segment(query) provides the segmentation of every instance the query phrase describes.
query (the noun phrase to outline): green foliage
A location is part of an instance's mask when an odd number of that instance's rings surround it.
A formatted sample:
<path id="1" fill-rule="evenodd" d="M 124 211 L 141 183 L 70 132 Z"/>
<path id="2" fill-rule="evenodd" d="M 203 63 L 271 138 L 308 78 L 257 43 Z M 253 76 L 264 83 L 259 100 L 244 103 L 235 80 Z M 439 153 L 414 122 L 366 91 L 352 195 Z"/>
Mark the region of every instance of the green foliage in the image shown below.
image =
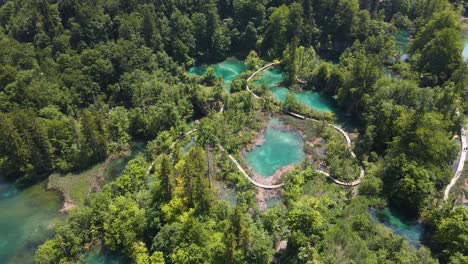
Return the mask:
<path id="1" fill-rule="evenodd" d="M 263 49 L 269 52 L 269 56 L 273 58 L 279 58 L 286 46 L 287 40 L 287 30 L 290 22 L 288 20 L 289 12 L 289 8 L 285 5 L 281 5 L 280 7 L 276 8 L 269 18 L 265 36 L 262 43 Z"/>
<path id="2" fill-rule="evenodd" d="M 204 75 L 204 81 L 207 85 L 211 86 L 214 85 L 214 84 L 216 80 L 216 76 L 213 67 L 208 67 Z"/>
<path id="3" fill-rule="evenodd" d="M 346 143 L 341 135 L 335 134 L 332 137 L 327 139 L 326 150 L 326 158 L 330 174 L 334 177 L 347 182 L 351 182 L 355 180 L 359 177 L 360 172 L 359 167 L 355 159 L 351 155 Z"/>
<path id="4" fill-rule="evenodd" d="M 132 245 L 135 240 L 143 234 L 145 220 L 144 217 L 144 210 L 139 208 L 138 204 L 132 199 L 121 196 L 117 196 L 114 201 L 109 204 L 106 212 L 104 212 L 104 221 L 103 225 L 104 233 L 104 244 L 112 250 L 122 249 L 130 252 L 132 249 Z"/>
<path id="5" fill-rule="evenodd" d="M 210 185 L 207 173 L 207 163 L 205 151 L 200 147 L 195 147 L 189 151 L 185 165 L 182 169 L 181 173 L 184 180 L 184 188 L 187 200 L 187 206 L 190 208 L 194 208 L 196 213 L 209 213 L 213 202 L 213 194 L 210 189 Z"/>
<path id="6" fill-rule="evenodd" d="M 147 159 L 156 160 L 154 184 L 148 184 L 148 162 L 140 155 L 130 162 L 120 177 L 83 201 L 83 206 L 71 212 L 66 222 L 56 230 L 56 235 L 37 249 L 36 263 L 61 263 L 77 261 L 90 245 L 101 244 L 107 249 L 122 252 L 128 260 L 139 263 L 271 263 L 273 242 L 288 240 L 288 246 L 280 261 L 286 263 L 435 263 L 426 248 L 416 250 L 405 241 L 372 222 L 367 213 L 370 199 L 389 201 L 415 214 L 432 210 L 431 205 L 451 176 L 449 165 L 456 156 L 456 147 L 450 139 L 464 121 L 456 113 L 466 111 L 467 68 L 462 61 L 459 17 L 447 0 L 392 1 L 323 0 L 281 1 L 239 0 L 173 1 L 0 1 L 0 44 L 0 80 L 0 174 L 10 179 L 34 180 L 54 172 L 65 173 L 81 170 L 127 151 L 131 141 L 148 141 Z M 367 197 L 350 198 L 348 191 L 329 183 L 311 166 L 285 176 L 284 207 L 260 213 L 254 205 L 254 189 L 214 147 L 218 142 L 235 155 L 254 137 L 264 116 L 259 110 L 276 113 L 282 106 L 264 87 L 256 88 L 255 93 L 264 96 L 258 101 L 247 91 L 244 76 L 233 81 L 230 94 L 226 92 L 211 67 L 203 78 L 186 75 L 185 67 L 218 61 L 228 56 L 246 57 L 246 64 L 252 72 L 273 59 L 281 60 L 290 83 L 306 89 L 315 89 L 336 98 L 340 109 L 358 119 L 360 124 L 356 152 L 370 171 L 358 191 Z M 431 248 L 443 263 L 466 263 L 466 211 L 456 208 L 430 217 Z M 354 179 L 358 173 L 356 163 L 341 140 L 330 138 L 327 151 L 330 171 L 342 179 Z M 212 176 L 235 182 L 239 195 L 236 209 L 215 201 L 211 183 Z M 188 131 L 187 120 L 200 119 L 195 147 L 186 155 L 168 156 L 176 139 Z M 407 28 L 413 35 L 410 63 L 395 60 L 394 26 Z M 292 94 L 287 96 L 284 107 L 315 119 L 334 120 L 334 115 L 305 108 Z M 311 128 L 323 131 L 312 125 L 303 132 L 310 135 Z M 212 158 L 217 166 L 208 168 Z"/>
<path id="7" fill-rule="evenodd" d="M 265 62 L 260 58 L 259 57 L 256 51 L 252 50 L 251 50 L 247 57 L 246 56 L 245 62 L 251 71 L 252 70 L 257 70 L 263 66 L 264 66 Z"/>
<path id="8" fill-rule="evenodd" d="M 462 206 L 457 206 L 445 205 L 443 208 L 435 210 L 430 216 L 430 220 L 428 225 L 430 229 L 431 238 L 431 245 L 435 251 L 441 258 L 444 263 L 462 263 L 467 258 L 468 254 L 466 246 L 468 242 L 468 239 L 466 235 L 468 230 L 468 211 L 466 207 Z"/>
<path id="9" fill-rule="evenodd" d="M 233 93 L 246 90 L 247 82 L 245 79 L 238 78 L 235 78 L 232 82 L 230 88 L 230 92 Z"/>
<path id="10" fill-rule="evenodd" d="M 413 42 L 412 49 L 415 55 L 414 56 L 415 65 L 420 72 L 425 75 L 423 81 L 423 85 L 439 85 L 450 78 L 456 70 L 462 66 L 462 58 L 460 52 L 463 46 L 460 34 L 460 24 L 458 16 L 454 11 L 447 10 L 436 14 L 423 26 Z"/>

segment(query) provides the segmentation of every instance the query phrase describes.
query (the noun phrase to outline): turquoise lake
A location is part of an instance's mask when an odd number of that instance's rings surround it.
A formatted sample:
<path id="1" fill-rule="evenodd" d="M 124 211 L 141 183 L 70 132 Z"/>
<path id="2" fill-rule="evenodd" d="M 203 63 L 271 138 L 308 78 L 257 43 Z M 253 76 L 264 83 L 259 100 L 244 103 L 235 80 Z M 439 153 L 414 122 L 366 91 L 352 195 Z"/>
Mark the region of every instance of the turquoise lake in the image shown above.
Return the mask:
<path id="1" fill-rule="evenodd" d="M 0 263 L 11 264 L 19 263 L 23 264 L 34 263 L 34 252 L 40 244 L 53 235 L 53 225 L 63 219 L 58 212 L 61 206 L 62 200 L 61 196 L 57 192 L 46 191 L 45 182 L 40 183 L 22 190 L 18 190 L 11 184 L 0 181 Z"/>
<path id="2" fill-rule="evenodd" d="M 284 75 L 278 67 L 273 69 L 268 69 L 262 72 L 259 78 L 255 82 L 258 86 L 263 84 L 267 86 L 276 98 L 283 102 L 284 102 L 286 97 L 288 93 L 294 93 L 294 94 L 299 102 L 313 109 L 320 111 L 332 112 L 334 111 L 333 100 L 324 96 L 319 93 L 311 91 L 291 91 L 286 87 L 280 85 L 284 80 Z"/>
<path id="3" fill-rule="evenodd" d="M 371 215 L 374 221 L 381 223 L 393 230 L 395 234 L 402 236 L 408 240 L 414 247 L 419 247 L 424 230 L 424 226 L 416 220 L 407 218 L 406 216 L 388 208 L 384 208 L 379 212 L 371 211 Z"/>
<path id="4" fill-rule="evenodd" d="M 247 69 L 247 65 L 243 62 L 239 60 L 235 59 L 226 59 L 228 60 L 212 65 L 203 65 L 191 67 L 188 72 L 191 74 L 202 75 L 205 73 L 208 67 L 213 67 L 216 76 L 222 78 L 225 84 L 230 84 L 234 78 L 238 77 L 239 75 Z"/>
<path id="5" fill-rule="evenodd" d="M 277 119 L 272 119 L 268 124 L 266 129 L 263 134 L 264 138 L 264 142 L 260 146 L 256 146 L 253 150 L 249 152 L 245 155 L 245 159 L 250 166 L 256 173 L 264 177 L 268 177 L 273 175 L 275 171 L 285 166 L 300 163 L 305 159 L 305 154 L 303 148 L 303 139 L 298 133 L 291 131 L 287 131 L 280 126 L 284 125 Z"/>

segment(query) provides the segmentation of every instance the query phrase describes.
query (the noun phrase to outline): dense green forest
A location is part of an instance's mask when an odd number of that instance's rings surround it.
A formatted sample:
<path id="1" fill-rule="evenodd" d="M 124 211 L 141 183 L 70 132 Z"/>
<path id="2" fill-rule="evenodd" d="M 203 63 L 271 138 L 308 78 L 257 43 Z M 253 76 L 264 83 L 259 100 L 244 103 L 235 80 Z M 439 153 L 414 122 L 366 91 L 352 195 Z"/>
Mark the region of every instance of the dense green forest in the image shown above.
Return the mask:
<path id="1" fill-rule="evenodd" d="M 464 1 L 430 0 L 125 0 L 0 0 L 0 175 L 11 181 L 28 184 L 47 178 L 49 174 L 81 171 L 129 150 L 133 141 L 147 142 L 146 150 L 129 162 L 121 176 L 87 198 L 85 204 L 70 211 L 66 221 L 56 227 L 56 234 L 37 250 L 36 263 L 75 263 L 94 246 L 121 254 L 128 262 L 139 263 L 282 263 L 468 263 L 468 209 L 442 200 L 443 190 L 453 175 L 450 165 L 458 154 L 458 147 L 452 139 L 464 124 L 468 108 L 468 68 L 461 55 L 463 48 L 460 17 L 468 9 Z M 319 92 L 336 99 L 339 109 L 358 122 L 358 139 L 353 147 L 367 174 L 357 190 L 333 185 L 305 162 L 284 176 L 283 204 L 261 211 L 255 200 L 256 190 L 238 171 L 217 143 L 236 156 L 262 127 L 262 116 L 280 113 L 283 108 L 329 121 L 335 118 L 309 109 L 291 97 L 281 104 L 263 87 L 253 88 L 259 99 L 246 90 L 247 76 L 270 61 L 281 61 L 289 87 Z M 417 248 L 372 221 L 367 210 L 391 205 L 427 223 L 422 246 Z M 249 69 L 233 82 L 229 93 L 210 67 L 204 76 L 188 75 L 186 69 L 195 65 L 216 63 L 232 56 L 244 60 Z M 350 171 L 356 172 L 358 166 L 344 156 L 345 151 L 336 138 L 329 137 L 330 168 L 345 179 Z M 213 190 L 212 179 L 234 184 L 237 197 L 235 207 L 218 200 Z M 198 128 L 195 146 L 184 155 L 175 142 L 190 130 L 191 122 Z M 406 30 L 412 37 L 408 51 L 410 58 L 404 61 L 396 47 L 395 33 Z M 275 252 L 276 245 L 286 239 L 288 246 L 281 252 Z M 154 160 L 154 168 L 147 171 Z"/>

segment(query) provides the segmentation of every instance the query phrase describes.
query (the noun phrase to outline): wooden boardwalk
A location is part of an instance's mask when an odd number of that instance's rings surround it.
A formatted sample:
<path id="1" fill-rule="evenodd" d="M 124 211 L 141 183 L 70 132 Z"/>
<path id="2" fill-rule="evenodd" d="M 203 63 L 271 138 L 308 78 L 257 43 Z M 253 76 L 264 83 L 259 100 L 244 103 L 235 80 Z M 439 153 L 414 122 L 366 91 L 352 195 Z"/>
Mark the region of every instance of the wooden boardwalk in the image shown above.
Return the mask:
<path id="1" fill-rule="evenodd" d="M 358 179 L 352 182 L 345 182 L 335 178 L 328 173 L 317 169 L 318 172 L 327 176 L 331 180 L 335 183 L 343 186 L 354 187 L 360 184 L 362 179 L 365 175 L 365 171 L 363 167 L 359 164 L 360 170 L 360 174 Z M 353 158 L 357 159 L 356 154 L 352 150 L 352 145 L 351 140 L 348 134 L 341 128 L 333 124 L 327 124 L 332 127 L 343 135 L 347 143 L 348 148 Z M 277 65 L 280 63 L 269 63 L 252 74 L 247 80 L 248 82 L 254 78 L 257 74 L 266 69 L 275 65 Z M 320 122 L 319 120 L 308 118 L 302 115 L 289 111 L 284 111 L 288 114 L 294 117 L 304 120 L 311 120 L 316 122 Z M 247 84 L 247 90 L 253 94 L 255 98 L 261 98 L 251 90 Z"/>
<path id="2" fill-rule="evenodd" d="M 460 177 L 464 168 L 464 165 L 466 160 L 467 152 L 467 147 L 468 149 L 467 143 L 466 132 L 464 128 L 462 128 L 461 131 L 461 149 L 460 160 L 456 171 L 453 178 L 452 178 L 450 182 L 446 187 L 445 191 L 444 192 L 444 200 L 448 199 L 451 188 L 455 185 L 456 182 Z"/>
<path id="3" fill-rule="evenodd" d="M 245 178 L 255 186 L 259 188 L 268 189 L 275 189 L 283 187 L 285 185 L 284 183 L 273 185 L 269 185 L 260 183 L 256 181 L 251 177 L 248 174 L 242 167 L 238 161 L 230 154 L 227 151 L 222 145 L 218 144 L 219 149 L 226 153 L 231 161 L 235 164 L 237 168 Z M 361 183 L 361 179 L 365 176 L 365 172 L 362 166 L 360 166 L 360 175 L 358 179 L 352 182 L 345 182 L 333 177 L 328 173 L 321 170 L 316 171 L 326 176 L 336 184 L 343 186 L 350 187 L 355 187 Z M 343 135 L 353 158 L 357 158 L 355 153 L 351 149 L 352 146 L 350 137 L 344 130 L 337 126 L 333 124 L 328 124 Z M 248 82 L 253 79 L 255 75 L 268 68 L 278 64 L 279 63 L 269 63 L 252 74 L 247 80 Z M 299 114 L 288 111 L 284 111 L 288 114 L 294 117 L 304 120 L 311 120 L 315 122 L 320 122 L 319 120 L 308 118 Z M 155 161 L 153 161 L 147 170 L 147 174 L 149 174 L 155 163 Z M 185 137 L 197 131 L 197 129 L 193 129 L 185 134 L 184 137 Z M 247 90 L 253 94 L 255 98 L 261 98 L 251 91 L 247 84 Z M 178 138 L 171 146 L 172 149 L 179 140 Z M 220 111 L 222 114 L 224 107 Z M 466 157 L 466 151 L 465 154 Z"/>

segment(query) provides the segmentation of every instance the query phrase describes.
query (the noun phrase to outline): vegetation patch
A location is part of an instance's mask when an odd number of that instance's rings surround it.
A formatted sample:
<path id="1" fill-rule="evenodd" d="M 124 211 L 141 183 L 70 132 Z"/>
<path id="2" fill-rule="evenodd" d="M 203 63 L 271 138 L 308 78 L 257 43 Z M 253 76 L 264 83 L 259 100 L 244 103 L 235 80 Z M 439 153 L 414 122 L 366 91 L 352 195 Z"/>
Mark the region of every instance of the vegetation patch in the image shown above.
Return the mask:
<path id="1" fill-rule="evenodd" d="M 49 178 L 47 188 L 61 192 L 64 197 L 65 202 L 71 203 L 77 205 L 82 205 L 86 199 L 92 191 L 93 186 L 97 185 L 99 181 L 102 182 L 106 171 L 110 168 L 110 164 L 108 162 L 104 162 L 94 166 L 91 168 L 80 173 L 70 173 L 65 175 L 55 174 L 50 175 Z"/>

